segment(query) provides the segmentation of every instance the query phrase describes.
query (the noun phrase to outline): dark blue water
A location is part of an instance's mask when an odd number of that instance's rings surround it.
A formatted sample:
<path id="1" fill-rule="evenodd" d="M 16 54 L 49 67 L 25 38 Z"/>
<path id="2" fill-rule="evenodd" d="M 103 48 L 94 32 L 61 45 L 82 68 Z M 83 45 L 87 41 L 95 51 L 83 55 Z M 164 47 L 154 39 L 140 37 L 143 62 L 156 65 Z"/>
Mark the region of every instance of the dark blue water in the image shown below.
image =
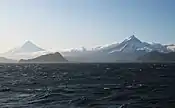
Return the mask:
<path id="1" fill-rule="evenodd" d="M 0 108 L 175 108 L 175 64 L 39 64 L 0 64 Z"/>

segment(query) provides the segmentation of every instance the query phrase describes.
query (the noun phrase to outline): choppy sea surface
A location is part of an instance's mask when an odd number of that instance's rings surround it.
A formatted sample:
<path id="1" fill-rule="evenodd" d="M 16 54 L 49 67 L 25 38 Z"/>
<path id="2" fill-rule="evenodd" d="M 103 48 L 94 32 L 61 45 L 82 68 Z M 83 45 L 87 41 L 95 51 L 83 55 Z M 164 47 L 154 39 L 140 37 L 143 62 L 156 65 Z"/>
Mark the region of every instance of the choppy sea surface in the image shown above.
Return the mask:
<path id="1" fill-rule="evenodd" d="M 95 63 L 93 64 L 0 64 L 0 108 L 175 108 L 175 64 L 147 64 L 123 64 L 104 64 L 99 64 Z"/>

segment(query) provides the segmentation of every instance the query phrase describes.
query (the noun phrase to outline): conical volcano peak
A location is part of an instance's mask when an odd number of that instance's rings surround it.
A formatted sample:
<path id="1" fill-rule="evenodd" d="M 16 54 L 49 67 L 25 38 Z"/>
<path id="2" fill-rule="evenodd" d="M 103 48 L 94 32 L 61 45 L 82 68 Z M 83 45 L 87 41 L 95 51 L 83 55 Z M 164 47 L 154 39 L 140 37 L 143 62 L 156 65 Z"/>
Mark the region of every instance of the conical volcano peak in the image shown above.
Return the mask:
<path id="1" fill-rule="evenodd" d="M 22 45 L 21 50 L 29 52 L 35 52 L 39 51 L 43 51 L 45 50 L 41 48 L 36 45 L 30 41 L 27 41 Z"/>
<path id="2" fill-rule="evenodd" d="M 141 42 L 135 35 L 133 35 L 124 40 L 125 42 L 128 41 Z"/>
<path id="3" fill-rule="evenodd" d="M 25 44 L 34 44 L 32 42 L 28 40 L 28 41 L 25 42 Z"/>
<path id="4" fill-rule="evenodd" d="M 37 46 L 30 41 L 26 41 L 23 45 L 22 48 L 24 46 L 28 46 L 32 45 L 33 46 Z"/>
<path id="5" fill-rule="evenodd" d="M 134 35 L 133 35 L 129 37 L 128 40 L 140 40 Z"/>
<path id="6" fill-rule="evenodd" d="M 136 37 L 137 36 L 133 35 L 128 38 L 130 39 L 135 39 Z"/>

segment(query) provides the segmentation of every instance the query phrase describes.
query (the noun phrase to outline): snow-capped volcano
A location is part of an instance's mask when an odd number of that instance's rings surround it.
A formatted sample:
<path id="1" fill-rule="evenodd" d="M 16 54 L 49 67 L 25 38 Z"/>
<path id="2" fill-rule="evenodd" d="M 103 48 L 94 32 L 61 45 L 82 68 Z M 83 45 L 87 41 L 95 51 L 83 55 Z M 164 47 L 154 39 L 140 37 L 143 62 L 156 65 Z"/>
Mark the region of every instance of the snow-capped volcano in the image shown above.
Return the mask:
<path id="1" fill-rule="evenodd" d="M 93 48 L 88 50 L 74 51 L 74 50 L 67 52 L 62 52 L 63 55 L 70 61 L 77 61 L 82 62 L 86 61 L 97 62 L 108 62 L 125 61 L 132 61 L 137 60 L 138 57 L 145 55 L 145 54 L 153 51 L 157 51 L 162 53 L 166 53 L 171 51 L 168 48 L 167 50 L 167 46 L 157 43 L 150 43 L 144 42 L 138 39 L 136 36 L 133 35 L 125 39 L 124 40 L 124 41 L 118 43 L 116 42 L 112 44 L 104 45 Z"/>
<path id="2" fill-rule="evenodd" d="M 105 48 L 105 52 L 106 51 L 109 53 L 122 52 L 126 53 L 130 53 L 139 51 L 152 52 L 150 51 L 166 52 L 168 51 L 166 47 L 163 45 L 156 43 L 150 44 L 146 42 L 143 42 L 136 37 L 136 36 L 133 35 L 127 38 L 123 41 L 120 43 L 114 44 L 116 45 L 112 44 Z"/>
<path id="3" fill-rule="evenodd" d="M 84 50 L 78 50 L 78 51 L 76 50 L 66 51 L 67 53 L 65 54 L 71 55 L 75 55 L 87 53 L 91 52 L 91 53 L 95 52 L 112 54 L 110 53 L 120 53 L 118 52 L 126 53 L 141 52 L 139 51 L 146 52 L 156 51 L 161 52 L 167 52 L 171 50 L 167 49 L 167 46 L 161 45 L 163 44 L 155 43 L 150 43 L 152 44 L 145 42 L 144 42 L 140 40 L 134 35 L 131 36 L 127 38 L 123 40 L 125 41 L 119 42 L 121 43 L 116 43 L 116 42 L 111 44 L 100 46 L 87 50 L 88 49 Z M 64 51 L 63 53 L 65 53 Z"/>
<path id="4" fill-rule="evenodd" d="M 51 53 L 47 51 L 42 48 L 39 47 L 30 41 L 26 41 L 21 47 L 15 48 L 11 50 L 8 51 L 8 52 L 1 54 L 1 56 L 13 59 L 18 59 L 16 60 L 21 59 L 30 59 L 34 57 L 40 56 L 41 55 Z"/>
<path id="5" fill-rule="evenodd" d="M 34 52 L 45 51 L 45 50 L 32 43 L 31 41 L 28 41 L 24 43 L 21 47 L 17 48 L 14 49 L 9 52 L 18 53 L 30 53 Z"/>
<path id="6" fill-rule="evenodd" d="M 126 39 L 118 45 L 115 49 L 116 50 L 111 51 L 111 53 L 116 52 L 133 52 L 141 48 L 142 48 L 146 49 L 143 47 L 146 47 L 144 43 L 142 42 L 137 38 L 133 35 L 131 36 L 130 37 Z"/>

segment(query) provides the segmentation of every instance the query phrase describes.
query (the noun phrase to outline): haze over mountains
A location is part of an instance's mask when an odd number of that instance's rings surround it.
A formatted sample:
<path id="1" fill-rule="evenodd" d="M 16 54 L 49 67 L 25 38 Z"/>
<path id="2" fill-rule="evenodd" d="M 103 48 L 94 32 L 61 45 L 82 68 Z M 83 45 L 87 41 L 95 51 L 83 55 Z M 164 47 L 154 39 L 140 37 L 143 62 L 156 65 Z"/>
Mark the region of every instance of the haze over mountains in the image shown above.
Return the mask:
<path id="1" fill-rule="evenodd" d="M 18 62 L 21 63 L 62 63 L 69 62 L 58 52 L 55 53 L 43 55 L 40 56 L 32 59 L 24 60 L 22 59 Z"/>
<path id="2" fill-rule="evenodd" d="M 62 53 L 68 60 L 73 61 L 84 62 L 82 61 L 91 62 L 114 62 L 119 61 L 117 62 L 132 61 L 136 61 L 138 57 L 145 55 L 147 53 L 154 51 L 165 53 L 173 52 L 175 47 L 173 46 L 175 45 L 164 45 L 157 43 L 153 43 L 143 42 L 133 35 L 132 35 L 120 43 L 113 44 L 105 46 L 100 46 L 96 48 L 94 48 L 90 50 L 82 49 L 84 50 L 73 50 L 65 52 L 62 52 Z"/>
<path id="3" fill-rule="evenodd" d="M 156 51 L 156 52 L 163 53 L 163 54 L 166 53 L 174 52 L 175 50 L 175 45 L 171 44 L 172 45 L 164 45 L 157 43 L 153 43 L 143 42 L 133 35 L 127 38 L 123 41 L 119 43 L 115 43 L 103 46 L 96 47 L 91 49 L 81 48 L 83 49 L 72 49 L 68 51 L 64 51 L 59 53 L 63 54 L 59 56 L 61 57 L 63 55 L 68 61 L 73 62 L 118 62 L 137 61 L 139 57 L 141 57 L 147 54 L 148 53 Z M 13 49 L 0 55 L 2 57 L 9 58 L 6 60 L 3 58 L 1 62 L 4 60 L 4 62 L 10 62 L 9 60 L 13 59 L 17 60 L 24 59 L 31 59 L 36 58 L 40 56 L 49 54 L 54 52 L 51 52 L 44 50 L 46 49 L 41 48 L 38 46 L 29 41 L 28 40 L 25 44 L 18 48 Z M 10 61 L 12 62 L 13 61 L 14 63 L 14 60 Z M 44 57 L 43 60 L 45 59 Z"/>
<path id="4" fill-rule="evenodd" d="M 24 59 L 31 59 L 35 57 L 39 57 L 38 56 L 50 53 L 52 52 L 47 51 L 44 49 L 39 47 L 30 41 L 26 41 L 21 47 L 15 48 L 8 51 L 4 53 L 0 54 L 1 57 L 4 57 L 17 60 Z"/>
<path id="5" fill-rule="evenodd" d="M 45 51 L 45 50 L 41 48 L 29 41 L 27 41 L 23 46 L 17 49 L 12 50 L 12 53 L 23 53 L 26 52 L 24 53 L 33 52 Z"/>

